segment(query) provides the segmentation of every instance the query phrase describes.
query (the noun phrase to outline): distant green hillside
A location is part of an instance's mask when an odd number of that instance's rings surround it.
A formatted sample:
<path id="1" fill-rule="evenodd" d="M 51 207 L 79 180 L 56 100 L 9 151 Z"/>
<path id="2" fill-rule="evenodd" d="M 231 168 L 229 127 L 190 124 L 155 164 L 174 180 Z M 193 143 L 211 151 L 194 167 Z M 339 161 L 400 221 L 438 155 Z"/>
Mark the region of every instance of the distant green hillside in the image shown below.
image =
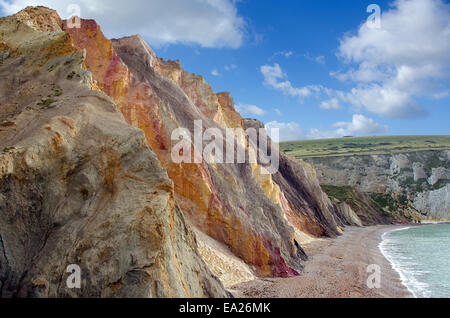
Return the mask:
<path id="1" fill-rule="evenodd" d="M 280 149 L 288 155 L 296 159 L 316 157 L 345 156 L 358 155 L 386 154 L 397 153 L 404 153 L 429 150 L 450 150 L 450 135 L 444 136 L 391 136 L 369 137 L 355 137 L 334 139 L 312 140 L 297 141 L 280 143 Z"/>

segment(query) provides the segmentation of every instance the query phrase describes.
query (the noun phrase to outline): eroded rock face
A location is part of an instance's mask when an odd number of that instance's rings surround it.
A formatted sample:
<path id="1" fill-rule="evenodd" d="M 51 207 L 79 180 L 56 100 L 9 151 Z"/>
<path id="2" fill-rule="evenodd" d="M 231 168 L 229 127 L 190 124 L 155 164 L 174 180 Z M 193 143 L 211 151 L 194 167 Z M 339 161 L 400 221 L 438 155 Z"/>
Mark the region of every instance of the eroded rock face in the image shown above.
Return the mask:
<path id="1" fill-rule="evenodd" d="M 303 232 L 316 236 L 328 236 L 332 237 L 340 234 L 346 225 L 358 225 L 352 218 L 340 212 L 337 206 L 333 204 L 322 190 L 316 175 L 315 169 L 310 165 L 304 162 L 295 162 L 282 153 L 280 153 L 280 164 L 279 171 L 273 175 L 274 182 L 278 185 L 286 201 L 285 212 L 286 210 L 286 217 L 295 228 Z M 264 128 L 263 123 L 252 119 L 244 119 L 245 128 Z M 269 141 L 269 151 L 278 146 Z"/>
<path id="2" fill-rule="evenodd" d="M 321 185 L 351 186 L 364 193 L 373 194 L 390 194 L 396 201 L 400 198 L 417 211 L 404 211 L 408 217 L 436 220 L 447 220 L 450 212 L 447 196 L 450 171 L 449 151 L 425 151 L 421 152 L 401 154 L 320 158 L 314 158 L 305 160 L 315 166 Z"/>
<path id="3" fill-rule="evenodd" d="M 99 90 L 86 68 L 86 53 L 74 46 L 71 37 L 60 29 L 61 21 L 54 11 L 43 8 L 28 8 L 14 16 L 0 19 L 0 41 L 13 52 L 0 66 L 0 249 L 0 297 L 227 297 L 226 293 L 221 283 L 210 272 L 198 254 L 195 239 L 175 201 L 173 183 L 146 142 L 145 135 L 141 130 L 128 125 L 112 99 Z M 81 267 L 81 289 L 69 289 L 66 284 L 67 265 L 75 264 Z"/>
<path id="4" fill-rule="evenodd" d="M 246 163 L 220 163 L 216 160 L 204 160 L 200 163 L 176 163 L 172 157 L 172 132 L 183 127 L 194 136 L 194 121 L 202 121 L 202 133 L 212 127 L 226 136 L 226 128 L 262 128 L 261 123 L 245 122 L 234 108 L 234 101 L 229 93 L 214 93 L 210 85 L 200 76 L 185 72 L 178 61 L 162 61 L 138 35 L 109 41 L 94 20 L 81 20 L 81 28 L 71 28 L 52 11 L 44 8 L 28 8 L 25 13 L 0 20 L 3 35 L 0 39 L 3 62 L 0 69 L 2 78 L 1 139 L 5 152 L 0 161 L 1 176 L 2 240 L 2 291 L 8 296 L 81 296 L 220 297 L 228 295 L 200 259 L 190 226 L 213 239 L 246 263 L 246 268 L 224 252 L 216 258 L 209 254 L 214 243 L 205 244 L 204 254 L 215 263 L 214 272 L 223 275 L 221 266 L 249 269 L 245 274 L 228 276 L 231 282 L 255 275 L 285 277 L 298 275 L 306 256 L 300 245 L 305 236 L 335 236 L 342 232 L 342 227 L 355 223 L 354 215 L 342 212 L 322 191 L 311 166 L 305 163 L 296 163 L 281 155 L 279 172 L 271 176 L 259 161 L 252 163 L 259 149 L 250 143 L 244 132 L 238 133 L 232 141 L 221 145 L 220 140 L 203 140 L 203 146 L 232 147 L 245 153 Z M 64 289 L 64 273 L 66 262 L 80 263 L 83 274 L 83 293 Z M 18 240 L 12 233 L 21 233 Z"/>
<path id="5" fill-rule="evenodd" d="M 450 220 L 450 183 L 446 186 L 437 190 L 433 190 L 420 193 L 414 198 L 414 206 L 420 211 L 426 214 L 430 219 L 439 220 Z"/>
<path id="6" fill-rule="evenodd" d="M 179 61 L 165 61 L 155 58 L 154 54 L 139 36 L 134 36 L 112 41 L 113 52 L 109 54 L 111 42 L 102 36 L 97 26 L 91 21 L 83 22 L 81 29 L 68 29 L 77 46 L 87 50 L 87 66 L 93 71 L 93 75 L 100 88 L 113 98 L 129 123 L 144 130 L 148 144 L 152 147 L 174 183 L 176 199 L 192 224 L 206 234 L 229 247 L 232 252 L 254 268 L 259 276 L 286 276 L 297 275 L 302 266 L 299 254 L 301 249 L 295 240 L 295 230 L 285 217 L 286 199 L 278 186 L 273 181 L 271 176 L 262 174 L 258 165 L 244 164 L 209 164 L 205 162 L 198 164 L 175 164 L 171 158 L 171 135 L 173 130 L 180 127 L 187 128 L 193 134 L 194 120 L 202 120 L 204 131 L 209 128 L 216 128 L 222 130 L 225 137 L 225 128 L 236 128 L 243 127 L 243 120 L 234 109 L 232 97 L 226 93 L 215 94 L 202 77 L 186 73 L 181 67 Z M 254 154 L 253 149 L 249 148 L 244 135 L 236 137 L 235 147 L 244 147 L 249 157 Z M 103 65 L 97 73 L 94 68 L 101 63 Z M 108 55 L 109 59 L 95 57 Z M 92 53 L 100 50 L 104 53 Z"/>
<path id="7" fill-rule="evenodd" d="M 264 128 L 260 125 L 253 126 L 246 123 L 234 108 L 234 101 L 229 93 L 214 93 L 210 85 L 201 76 L 190 74 L 183 70 L 179 61 L 165 61 L 158 58 L 140 36 L 133 36 L 111 41 L 105 38 L 94 21 L 82 21 L 82 29 L 65 29 L 73 38 L 76 45 L 87 51 L 87 66 L 91 69 L 99 87 L 115 100 L 129 123 L 145 131 L 147 142 L 153 149 L 175 185 L 175 198 L 192 224 L 201 231 L 228 247 L 233 253 L 255 269 L 256 274 L 262 276 L 295 276 L 301 268 L 301 260 L 306 258 L 298 243 L 304 233 L 316 236 L 333 236 L 341 233 L 343 227 L 354 223 L 335 206 L 322 191 L 316 178 L 314 169 L 305 163 L 301 165 L 291 161 L 282 155 L 280 172 L 273 175 L 263 173 L 264 168 L 258 164 L 224 164 L 203 162 L 199 164 L 175 164 L 171 157 L 171 135 L 175 128 L 187 128 L 193 136 L 194 121 L 201 119 L 204 131 L 209 128 L 218 128 L 225 134 L 225 128 Z M 243 134 L 237 136 L 234 147 L 245 148 L 247 158 L 254 158 L 258 150 L 250 145 Z"/>

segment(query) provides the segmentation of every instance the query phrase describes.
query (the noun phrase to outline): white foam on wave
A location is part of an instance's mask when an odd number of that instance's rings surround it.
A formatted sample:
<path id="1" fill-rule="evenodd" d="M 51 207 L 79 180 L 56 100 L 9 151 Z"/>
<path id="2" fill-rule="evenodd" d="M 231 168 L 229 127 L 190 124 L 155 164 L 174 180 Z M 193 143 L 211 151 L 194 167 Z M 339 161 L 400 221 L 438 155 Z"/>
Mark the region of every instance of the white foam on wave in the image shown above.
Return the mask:
<path id="1" fill-rule="evenodd" d="M 419 281 L 416 277 L 426 273 L 426 272 L 414 270 L 416 264 L 412 262 L 412 258 L 406 257 L 397 252 L 395 241 L 389 238 L 389 235 L 395 232 L 409 230 L 412 227 L 406 227 L 404 228 L 396 229 L 386 232 L 382 235 L 382 239 L 379 245 L 380 250 L 384 256 L 391 264 L 394 269 L 400 276 L 402 284 L 408 289 L 415 298 L 420 298 L 418 297 L 426 298 L 431 296 L 428 284 Z"/>

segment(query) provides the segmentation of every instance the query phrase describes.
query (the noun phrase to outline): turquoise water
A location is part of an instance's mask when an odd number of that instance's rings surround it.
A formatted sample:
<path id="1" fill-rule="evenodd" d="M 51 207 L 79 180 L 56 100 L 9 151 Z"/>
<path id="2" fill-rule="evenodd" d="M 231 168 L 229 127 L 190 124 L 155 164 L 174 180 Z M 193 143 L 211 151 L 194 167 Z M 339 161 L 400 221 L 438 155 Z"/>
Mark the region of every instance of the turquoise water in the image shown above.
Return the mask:
<path id="1" fill-rule="evenodd" d="M 401 276 L 403 284 L 418 298 L 450 298 L 450 224 L 439 224 L 407 228 L 386 233 L 380 246 L 381 250 Z"/>

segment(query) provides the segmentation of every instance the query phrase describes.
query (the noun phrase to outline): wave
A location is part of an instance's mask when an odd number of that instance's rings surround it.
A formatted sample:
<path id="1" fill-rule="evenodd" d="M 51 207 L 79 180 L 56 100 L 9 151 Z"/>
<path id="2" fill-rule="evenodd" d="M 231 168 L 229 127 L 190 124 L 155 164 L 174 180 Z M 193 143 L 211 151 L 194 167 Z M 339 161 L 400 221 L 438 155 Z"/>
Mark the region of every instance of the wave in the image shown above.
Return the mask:
<path id="1" fill-rule="evenodd" d="M 389 237 L 393 232 L 404 231 L 411 229 L 411 227 L 406 227 L 404 228 L 396 229 L 386 232 L 382 235 L 382 239 L 379 245 L 379 248 L 384 257 L 390 262 L 392 267 L 400 276 L 402 284 L 406 287 L 415 298 L 427 298 L 431 296 L 430 286 L 426 283 L 420 281 L 416 278 L 429 272 L 414 270 L 417 264 L 412 261 L 412 258 L 402 255 L 399 250 L 398 245 L 395 241 Z"/>

